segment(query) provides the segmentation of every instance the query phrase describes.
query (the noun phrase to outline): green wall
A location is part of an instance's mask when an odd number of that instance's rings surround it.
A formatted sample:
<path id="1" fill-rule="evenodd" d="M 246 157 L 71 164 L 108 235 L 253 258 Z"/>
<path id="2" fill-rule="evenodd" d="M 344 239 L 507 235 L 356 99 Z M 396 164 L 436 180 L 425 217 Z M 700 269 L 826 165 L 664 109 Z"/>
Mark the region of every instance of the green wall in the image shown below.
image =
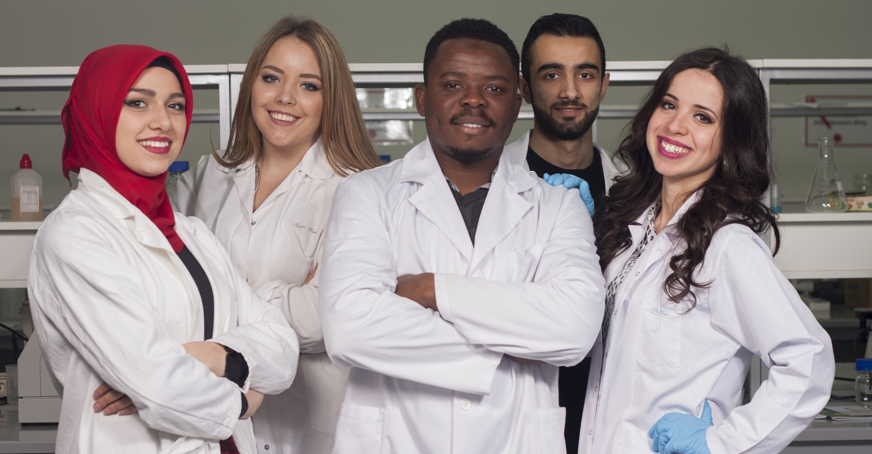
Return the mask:
<path id="1" fill-rule="evenodd" d="M 397 63 L 420 62 L 427 39 L 442 25 L 461 16 L 490 19 L 509 33 L 519 47 L 530 24 L 539 16 L 559 11 L 586 15 L 596 23 L 605 41 L 608 61 L 669 60 L 684 51 L 705 45 L 729 44 L 734 51 L 748 58 L 872 58 L 872 2 L 859 0 L 807 1 L 772 0 L 696 1 L 665 1 L 649 0 L 592 2 L 539 0 L 534 2 L 447 0 L 429 2 L 382 0 L 363 2 L 323 0 L 319 2 L 157 0 L 153 1 L 78 1 L 0 0 L 0 66 L 77 66 L 88 53 L 97 48 L 119 43 L 140 43 L 175 53 L 186 64 L 244 63 L 259 35 L 280 16 L 291 13 L 310 17 L 326 25 L 337 36 L 351 63 Z M 45 181 L 47 207 L 58 203 L 69 188 L 59 171 L 63 134 L 60 125 L 0 126 L 0 209 L 8 207 L 8 179 L 15 170 L 21 153 L 28 152 Z M 773 123 L 774 160 L 786 200 L 804 198 L 817 154 L 801 145 L 802 119 L 780 119 Z M 58 111 L 66 97 L 63 92 L 0 93 L 0 110 L 16 106 Z M 779 91 L 779 102 L 801 101 L 804 94 L 844 93 L 872 95 L 872 85 L 794 87 Z M 846 184 L 849 188 L 858 169 L 872 174 L 872 160 L 869 148 L 836 153 Z M 193 125 L 183 156 L 190 160 L 210 150 L 210 140 L 218 142 L 217 125 Z M 599 140 L 607 149 L 615 150 L 624 120 L 600 121 Z M 617 86 L 607 95 L 606 104 L 635 104 L 642 90 Z M 195 107 L 216 108 L 214 90 L 197 92 Z M 531 126 L 529 121 L 517 123 L 513 138 Z M 415 122 L 417 138 L 423 137 L 423 123 Z"/>

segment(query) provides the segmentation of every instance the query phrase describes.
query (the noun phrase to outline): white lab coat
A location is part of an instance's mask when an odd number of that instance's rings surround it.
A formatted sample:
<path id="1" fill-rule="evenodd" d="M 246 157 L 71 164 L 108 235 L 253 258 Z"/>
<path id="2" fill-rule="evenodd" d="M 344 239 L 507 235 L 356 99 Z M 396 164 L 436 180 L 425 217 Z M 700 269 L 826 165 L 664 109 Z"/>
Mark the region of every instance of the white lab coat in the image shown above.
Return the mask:
<path id="1" fill-rule="evenodd" d="M 700 416 L 706 399 L 710 402 L 714 425 L 705 432 L 710 453 L 777 453 L 806 427 L 828 401 L 834 375 L 834 358 L 829 337 L 773 262 L 769 249 L 755 233 L 745 226 L 729 225 L 718 230 L 706 253 L 704 265 L 695 278 L 699 282 L 712 282 L 708 288 L 693 288 L 698 303 L 691 309 L 689 300 L 676 304 L 669 301 L 661 286 L 671 271 L 668 266 L 671 257 L 685 248 L 674 228 L 678 220 L 700 197 L 696 192 L 683 206 L 643 253 L 618 290 L 605 352 L 600 339 L 595 346 L 581 429 L 580 450 L 582 454 L 650 452 L 649 428 L 666 413 L 676 412 Z M 742 387 L 753 354 L 761 357 L 771 371 L 749 404 L 742 406 Z M 629 226 L 633 244 L 606 269 L 606 283 L 614 279 L 644 236 L 644 214 Z"/>
<path id="2" fill-rule="evenodd" d="M 204 339 L 202 302 L 194 281 L 161 232 L 148 218 L 96 174 L 82 168 L 78 186 L 45 221 L 36 235 L 28 282 L 36 331 L 53 376 L 62 389 L 63 400 L 56 445 L 57 453 L 219 453 L 218 440 L 233 435 L 242 453 L 255 452 L 250 422 L 239 420 L 241 405 L 240 387 L 224 378 L 220 378 L 184 350 L 182 344 Z M 269 307 L 256 297 L 233 270 L 228 255 L 201 221 L 176 214 L 176 231 L 208 275 L 214 294 L 214 341 L 242 353 L 250 372 L 242 391 L 252 388 L 265 393 L 278 393 L 289 387 L 296 369 L 297 338 L 278 309 Z M 131 398 L 139 413 L 126 416 L 108 416 L 92 411 L 93 393 L 103 381 Z"/>
<path id="3" fill-rule="evenodd" d="M 527 131 L 519 139 L 505 147 L 504 153 L 511 162 L 521 165 L 525 169 L 529 169 L 526 158 L 527 156 L 531 131 Z M 614 182 L 615 177 L 620 175 L 624 172 L 616 166 L 615 162 L 611 156 L 601 147 L 597 144 L 594 144 L 596 150 L 600 153 L 604 176 L 606 194 Z M 625 166 L 621 165 L 622 169 Z"/>
<path id="4" fill-rule="evenodd" d="M 455 201 L 428 140 L 422 142 L 399 161 L 346 178 L 338 188 L 326 237 L 321 287 L 321 312 L 327 350 L 335 364 L 353 367 L 337 430 L 335 453 L 427 454 L 431 453 L 520 454 L 565 452 L 563 433 L 565 411 L 557 405 L 557 366 L 575 365 L 584 358 L 600 329 L 605 285 L 598 265 L 590 216 L 575 191 L 553 187 L 504 158 L 500 160 L 481 214 L 474 248 Z M 439 313 L 394 294 L 398 275 L 433 272 Z M 530 365 L 510 359 L 507 355 L 544 362 Z"/>
<path id="5" fill-rule="evenodd" d="M 254 160 L 250 160 L 234 169 L 223 168 L 210 154 L 201 158 L 197 166 L 180 179 L 173 202 L 179 211 L 202 219 L 229 253 L 234 266 L 261 299 L 280 309 L 299 336 L 301 354 L 296 378 L 291 388 L 279 395 L 265 396 L 264 403 L 253 418 L 258 450 L 261 454 L 328 454 L 332 449 L 336 425 L 347 382 L 348 369 L 334 367 L 325 352 L 318 307 L 319 267 L 309 285 L 302 285 L 309 274 L 321 260 L 323 234 L 336 188 L 342 178 L 329 166 L 320 138 L 307 152 L 299 164 L 254 212 L 255 178 Z"/>

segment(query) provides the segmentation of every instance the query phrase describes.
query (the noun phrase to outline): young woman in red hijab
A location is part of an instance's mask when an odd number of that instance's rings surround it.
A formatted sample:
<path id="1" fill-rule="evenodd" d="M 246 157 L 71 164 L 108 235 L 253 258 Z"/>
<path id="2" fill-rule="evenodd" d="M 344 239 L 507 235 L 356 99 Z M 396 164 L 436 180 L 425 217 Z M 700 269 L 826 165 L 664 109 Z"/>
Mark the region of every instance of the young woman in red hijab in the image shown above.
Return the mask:
<path id="1" fill-rule="evenodd" d="M 78 185 L 45 221 L 36 237 L 28 281 L 37 332 L 47 363 L 64 396 L 56 445 L 57 452 L 193 453 L 255 452 L 249 416 L 259 407 L 263 394 L 281 393 L 295 377 L 298 342 L 279 309 L 265 306 L 236 272 L 222 246 L 199 219 L 174 216 L 164 188 L 167 169 L 181 150 L 191 118 L 193 94 L 183 66 L 173 55 L 143 46 L 119 45 L 95 51 L 82 63 L 61 116 L 66 137 L 63 155 L 63 173 L 78 172 Z"/>

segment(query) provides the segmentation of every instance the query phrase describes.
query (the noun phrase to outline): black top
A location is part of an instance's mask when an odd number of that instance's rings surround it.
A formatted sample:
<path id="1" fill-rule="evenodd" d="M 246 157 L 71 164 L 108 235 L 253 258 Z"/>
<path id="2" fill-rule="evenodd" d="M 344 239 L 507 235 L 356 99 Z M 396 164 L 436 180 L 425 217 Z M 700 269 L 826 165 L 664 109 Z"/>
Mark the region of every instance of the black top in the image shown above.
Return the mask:
<path id="1" fill-rule="evenodd" d="M 575 366 L 559 368 L 558 392 L 559 398 L 559 405 L 566 408 L 566 422 L 564 430 L 565 441 L 568 454 L 577 454 L 580 436 L 580 428 L 591 361 L 588 357 L 581 362 Z M 604 172 L 601 155 L 598 149 L 594 148 L 594 159 L 590 166 L 584 169 L 566 169 L 553 165 L 545 160 L 528 147 L 527 162 L 531 170 L 535 172 L 541 178 L 545 173 L 552 174 L 561 173 L 575 175 L 587 181 L 592 196 L 597 203 L 606 193 Z"/>
<path id="2" fill-rule="evenodd" d="M 202 301 L 204 316 L 204 341 L 213 338 L 214 316 L 214 296 L 210 282 L 203 268 L 187 247 L 183 246 L 182 250 L 176 253 L 183 263 L 196 284 Z M 249 373 L 247 363 L 241 354 L 225 346 L 224 347 L 228 353 L 225 364 L 225 378 L 242 387 Z M 240 416 L 246 413 L 248 406 L 247 399 L 243 393 L 242 398 L 242 406 Z"/>
<path id="3" fill-rule="evenodd" d="M 527 158 L 528 165 L 541 179 L 545 173 L 553 175 L 559 173 L 575 175 L 585 180 L 589 184 L 590 192 L 596 202 L 606 193 L 605 187 L 606 187 L 601 155 L 598 149 L 594 148 L 594 159 L 589 167 L 582 169 L 566 169 L 553 165 L 534 152 L 533 148 L 528 147 Z"/>
<path id="4" fill-rule="evenodd" d="M 449 185 L 459 208 L 473 245 L 475 241 L 475 235 L 483 206 L 489 189 L 488 187 L 481 187 L 465 195 L 461 195 L 454 185 L 449 183 Z"/>

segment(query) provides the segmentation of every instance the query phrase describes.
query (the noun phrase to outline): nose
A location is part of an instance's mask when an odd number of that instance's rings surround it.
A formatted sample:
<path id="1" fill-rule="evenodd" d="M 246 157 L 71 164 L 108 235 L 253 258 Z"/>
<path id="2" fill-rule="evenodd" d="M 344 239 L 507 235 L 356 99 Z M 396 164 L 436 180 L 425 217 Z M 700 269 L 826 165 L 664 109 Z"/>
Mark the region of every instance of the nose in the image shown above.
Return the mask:
<path id="1" fill-rule="evenodd" d="M 666 125 L 667 130 L 671 133 L 678 135 L 682 135 L 686 134 L 687 130 L 687 120 L 684 116 L 677 113 L 669 119 Z"/>
<path id="2" fill-rule="evenodd" d="M 573 77 L 569 78 L 566 78 L 561 85 L 561 89 L 559 95 L 561 99 L 574 100 L 579 98 L 580 91 L 579 91 L 577 86 L 578 80 Z"/>
<path id="3" fill-rule="evenodd" d="M 461 98 L 461 105 L 465 107 L 472 108 L 482 108 L 486 107 L 487 103 L 486 99 L 482 92 L 477 88 L 473 87 L 469 87 L 463 91 L 463 95 Z"/>
<path id="4" fill-rule="evenodd" d="M 155 114 L 153 115 L 149 124 L 150 128 L 156 130 L 167 132 L 172 128 L 172 122 L 170 118 L 170 114 L 167 108 L 163 108 L 159 109 L 154 109 Z"/>
<path id="5" fill-rule="evenodd" d="M 296 97 L 295 88 L 294 84 L 289 83 L 283 85 L 276 95 L 276 102 L 283 105 L 294 105 L 296 102 Z"/>

